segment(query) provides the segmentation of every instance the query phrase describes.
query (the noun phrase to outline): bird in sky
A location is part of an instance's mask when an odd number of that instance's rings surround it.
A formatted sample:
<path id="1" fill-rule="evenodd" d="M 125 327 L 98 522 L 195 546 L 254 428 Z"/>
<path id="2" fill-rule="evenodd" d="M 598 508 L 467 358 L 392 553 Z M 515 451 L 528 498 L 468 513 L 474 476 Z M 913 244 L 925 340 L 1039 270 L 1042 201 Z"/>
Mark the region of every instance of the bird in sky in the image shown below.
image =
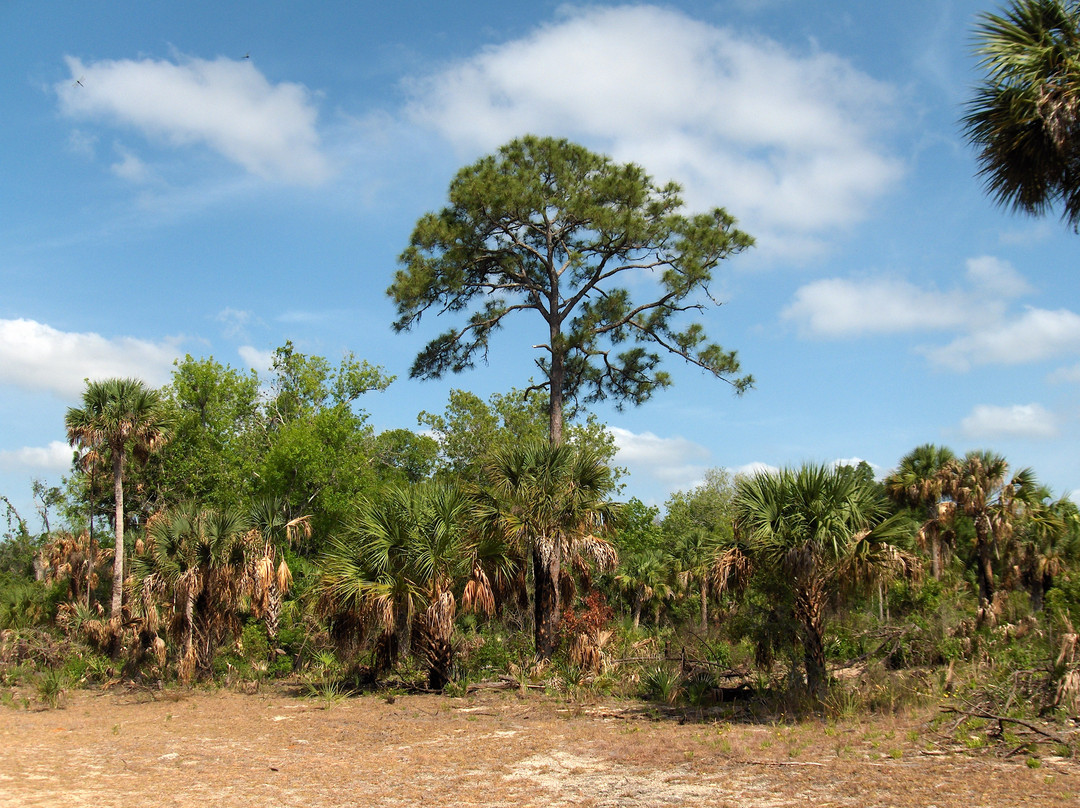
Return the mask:
<path id="1" fill-rule="evenodd" d="M 75 80 L 72 85 L 73 87 L 77 85 L 77 86 L 84 87 L 82 81 L 85 76 L 81 76 L 80 78 Z"/>

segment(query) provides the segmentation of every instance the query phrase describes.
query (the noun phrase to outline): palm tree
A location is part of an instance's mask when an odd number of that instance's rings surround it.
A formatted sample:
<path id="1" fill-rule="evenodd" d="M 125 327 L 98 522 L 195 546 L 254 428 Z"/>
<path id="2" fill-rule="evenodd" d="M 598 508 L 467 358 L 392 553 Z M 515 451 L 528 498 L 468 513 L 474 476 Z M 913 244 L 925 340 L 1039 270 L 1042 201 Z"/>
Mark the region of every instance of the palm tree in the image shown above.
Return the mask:
<path id="1" fill-rule="evenodd" d="M 266 626 L 268 638 L 272 644 L 276 641 L 283 598 L 292 584 L 293 576 L 283 554 L 284 547 L 296 543 L 301 537 L 310 538 L 312 531 L 310 514 L 289 519 L 285 501 L 279 497 L 265 497 L 256 501 L 252 508 L 250 518 L 254 528 L 258 533 L 259 552 L 255 560 L 254 589 L 252 600 L 253 611 L 256 617 L 262 617 Z"/>
<path id="2" fill-rule="evenodd" d="M 944 472 L 956 457 L 950 449 L 932 444 L 925 444 L 914 449 L 902 458 L 897 469 L 884 480 L 887 495 L 899 505 L 920 513 L 924 520 L 918 534 L 921 543 L 928 545 L 932 576 L 939 581 L 941 577 L 943 524 L 950 511 L 942 506 L 946 481 Z"/>
<path id="3" fill-rule="evenodd" d="M 199 671 L 210 670 L 217 650 L 223 643 L 239 634 L 241 608 L 254 590 L 254 561 L 261 547 L 245 515 L 236 510 L 201 509 L 190 504 L 151 517 L 147 529 L 147 546 L 133 561 L 137 607 L 145 630 L 156 635 L 159 620 L 158 609 L 164 607 L 170 616 L 168 632 L 181 644 L 179 676 L 186 683 Z"/>
<path id="4" fill-rule="evenodd" d="M 1076 550 L 1076 539 L 1080 525 L 1080 515 L 1075 504 L 1067 498 L 1052 501 L 1049 489 L 1041 488 L 1023 510 L 1017 524 L 1012 549 L 1013 561 L 1029 594 L 1032 611 L 1041 611 L 1045 592 L 1054 585 L 1055 580 L 1067 567 Z"/>
<path id="5" fill-rule="evenodd" d="M 361 625 L 379 629 L 379 665 L 386 665 L 413 651 L 413 626 L 418 630 L 418 650 L 428 664 L 430 687 L 441 690 L 448 680 L 453 656 L 452 636 L 458 601 L 455 590 L 463 583 L 462 608 L 491 614 L 495 603 L 482 553 L 491 553 L 490 547 L 465 530 L 473 503 L 458 488 L 427 481 L 409 486 L 389 486 L 378 498 L 364 502 L 353 522 L 330 545 L 320 562 L 320 575 L 317 587 L 321 612 L 330 617 L 348 616 Z"/>
<path id="6" fill-rule="evenodd" d="M 643 607 L 648 604 L 653 605 L 654 622 L 658 623 L 660 604 L 674 594 L 674 590 L 670 584 L 671 572 L 674 566 L 673 559 L 658 549 L 647 549 L 620 559 L 619 571 L 615 578 L 616 585 L 630 598 L 634 630 L 638 628 Z"/>
<path id="7" fill-rule="evenodd" d="M 558 645 L 562 597 L 563 561 L 578 556 L 590 556 L 603 568 L 613 569 L 617 558 L 615 550 L 603 537 L 610 525 L 616 509 L 606 498 L 614 486 L 611 472 L 592 448 L 533 441 L 518 445 L 498 447 L 483 461 L 488 495 L 481 521 L 532 555 L 533 567 L 535 652 L 542 659 L 549 659 Z"/>
<path id="8" fill-rule="evenodd" d="M 74 447 L 102 457 L 106 455 L 111 459 L 115 509 L 115 545 L 113 563 L 113 582 L 110 617 L 115 621 L 121 617 L 124 570 L 124 466 L 129 453 L 141 462 L 168 441 L 171 427 L 159 393 L 136 379 L 113 379 L 87 382 L 82 408 L 69 408 L 65 419 L 68 441 Z"/>
<path id="9" fill-rule="evenodd" d="M 1031 469 L 1024 469 L 1008 479 L 1009 466 L 1004 457 L 989 451 L 974 451 L 951 463 L 945 473 L 946 484 L 945 493 L 955 504 L 957 513 L 967 515 L 974 524 L 976 543 L 976 573 L 981 617 L 989 618 L 995 594 L 995 579 L 993 565 L 993 555 L 996 545 L 1008 537 L 1013 527 L 1015 519 L 1025 505 L 1034 505 L 1038 499 L 1038 487 Z"/>
<path id="10" fill-rule="evenodd" d="M 1059 201 L 1064 207 L 1063 217 L 1075 228 L 1080 227 L 1080 31 L 1080 3 L 1070 0 L 1013 0 L 1003 14 L 984 14 L 977 29 L 978 54 L 987 76 L 968 105 L 963 124 L 967 136 L 976 148 L 987 190 L 997 203 L 1038 216 Z"/>
<path id="11" fill-rule="evenodd" d="M 851 468 L 808 465 L 797 470 L 785 469 L 775 473 L 762 473 L 738 480 L 734 502 L 736 543 L 718 566 L 730 571 L 738 568 L 764 575 L 790 599 L 791 615 L 800 627 L 808 692 L 820 699 L 826 680 L 824 645 L 825 610 L 829 599 L 844 587 L 866 582 L 868 573 L 896 572 L 902 568 L 903 556 L 892 542 L 904 534 L 904 522 L 889 513 L 888 501 Z"/>

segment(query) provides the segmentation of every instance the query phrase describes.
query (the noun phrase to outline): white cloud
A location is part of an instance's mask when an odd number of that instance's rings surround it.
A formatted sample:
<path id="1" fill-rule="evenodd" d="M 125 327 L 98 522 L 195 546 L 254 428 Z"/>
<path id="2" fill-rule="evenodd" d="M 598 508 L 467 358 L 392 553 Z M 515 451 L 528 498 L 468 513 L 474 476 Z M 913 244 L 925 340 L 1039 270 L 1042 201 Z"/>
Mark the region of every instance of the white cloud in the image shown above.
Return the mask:
<path id="1" fill-rule="evenodd" d="M 1059 434 L 1055 416 L 1039 404 L 1005 406 L 979 405 L 974 408 L 971 414 L 961 421 L 961 430 L 966 437 L 973 439 L 988 439 L 1006 437 L 1037 438 L 1051 438 Z"/>
<path id="2" fill-rule="evenodd" d="M 957 339 L 945 346 L 924 351 L 932 362 L 954 370 L 965 371 L 973 366 L 989 364 L 1020 364 L 1039 361 L 1064 354 L 1080 354 L 1080 315 L 1064 309 L 1053 311 L 1042 309 L 1028 308 L 1023 315 L 1011 321 L 992 324 Z"/>
<path id="3" fill-rule="evenodd" d="M 700 482 L 708 467 L 706 463 L 710 454 L 708 449 L 690 440 L 680 437 L 664 438 L 650 432 L 637 433 L 621 428 L 608 426 L 617 447 L 615 463 L 627 467 L 636 483 L 643 479 L 655 481 L 667 495 L 676 490 L 685 490 Z"/>
<path id="4" fill-rule="evenodd" d="M 805 333 L 817 336 L 836 337 L 872 333 L 899 333 L 920 330 L 943 330 L 957 327 L 969 319 L 972 311 L 962 293 L 921 289 L 906 281 L 890 279 L 849 280 L 841 279 L 825 279 L 802 286 L 795 294 L 794 302 L 782 311 L 782 318 L 797 322 Z"/>
<path id="5" fill-rule="evenodd" d="M 867 76 L 839 57 L 818 51 L 801 56 L 764 37 L 749 37 L 692 19 L 676 11 L 649 6 L 567 10 L 562 19 L 520 39 L 487 50 L 412 85 L 411 118 L 441 133 L 464 150 L 490 150 L 525 132 L 569 137 L 598 147 L 620 160 L 640 161 L 659 181 L 677 180 L 687 188 L 687 202 L 695 209 L 723 204 L 759 237 L 764 229 L 806 242 L 806 235 L 864 218 L 870 202 L 899 179 L 902 166 L 881 148 L 881 133 L 895 106 L 893 88 Z"/>
<path id="6" fill-rule="evenodd" d="M 238 310 L 227 306 L 219 312 L 214 319 L 221 324 L 224 335 L 231 338 L 246 338 L 248 325 L 252 322 L 252 312 L 245 310 Z"/>
<path id="7" fill-rule="evenodd" d="M 1048 380 L 1052 383 L 1069 383 L 1080 382 L 1080 364 L 1069 367 L 1065 367 L 1057 369 L 1048 376 Z"/>
<path id="8" fill-rule="evenodd" d="M 759 461 L 755 461 L 738 467 L 734 471 L 735 476 L 742 476 L 751 477 L 760 474 L 778 474 L 781 468 Z"/>
<path id="9" fill-rule="evenodd" d="M 168 381 L 172 364 L 179 353 L 176 340 L 154 343 L 129 337 L 107 338 L 95 333 L 64 332 L 42 323 L 26 319 L 0 320 L 0 384 L 9 384 L 31 391 L 48 391 L 67 398 L 80 395 L 84 388 L 84 378 L 136 377 L 155 387 Z"/>
<path id="10" fill-rule="evenodd" d="M 146 165 L 138 156 L 118 145 L 117 150 L 121 159 L 110 167 L 114 174 L 125 180 L 138 184 L 144 183 L 150 179 L 150 172 Z"/>
<path id="11" fill-rule="evenodd" d="M 261 374 L 268 372 L 273 364 L 274 356 L 274 351 L 263 351 L 250 346 L 245 345 L 238 348 L 238 353 L 243 360 L 247 365 Z"/>
<path id="12" fill-rule="evenodd" d="M 28 469 L 46 471 L 66 471 L 71 465 L 74 451 L 70 445 L 61 441 L 51 441 L 47 447 L 26 447 L 14 450 L 0 450 L 0 469 L 9 470 L 21 470 Z"/>
<path id="13" fill-rule="evenodd" d="M 968 279 L 975 288 L 976 292 L 993 297 L 1010 298 L 1018 297 L 1030 293 L 1033 289 L 1026 279 L 1017 272 L 1010 263 L 992 256 L 983 256 L 970 259 L 966 262 Z"/>
<path id="14" fill-rule="evenodd" d="M 55 84 L 62 112 L 72 118 L 102 120 L 139 130 L 146 137 L 176 146 L 205 145 L 256 176 L 309 185 L 319 184 L 330 175 L 330 167 L 322 152 L 316 125 L 317 112 L 308 90 L 295 82 L 272 84 L 247 60 L 185 58 L 178 63 L 164 60 L 104 60 L 85 64 L 74 56 L 65 58 L 73 77 L 83 76 L 79 85 L 67 80 Z"/>

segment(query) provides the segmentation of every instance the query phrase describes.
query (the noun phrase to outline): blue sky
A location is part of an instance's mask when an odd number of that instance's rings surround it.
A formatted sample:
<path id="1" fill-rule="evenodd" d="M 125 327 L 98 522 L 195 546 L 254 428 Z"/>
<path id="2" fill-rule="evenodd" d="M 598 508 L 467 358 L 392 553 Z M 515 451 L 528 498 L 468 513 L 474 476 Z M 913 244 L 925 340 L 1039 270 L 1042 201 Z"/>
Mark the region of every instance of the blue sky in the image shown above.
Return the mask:
<path id="1" fill-rule="evenodd" d="M 693 368 L 669 361 L 675 385 L 640 408 L 596 410 L 618 438 L 620 463 L 631 470 L 625 494 L 661 504 L 671 491 L 694 485 L 708 467 L 748 468 L 864 458 L 882 475 L 915 445 L 933 441 L 960 451 L 991 447 L 1062 494 L 1080 490 L 1080 289 L 1076 262 L 1080 238 L 1057 220 L 1015 216 L 987 200 L 957 122 L 978 75 L 971 51 L 973 22 L 992 2 L 738 0 L 647 4 L 529 2 L 411 3 L 37 3 L 9 0 L 0 6 L 0 290 L 0 491 L 31 516 L 30 479 L 58 481 L 70 462 L 62 421 L 90 376 L 137 375 L 156 385 L 167 382 L 173 359 L 186 353 L 262 370 L 272 349 L 291 339 L 299 350 L 336 360 L 348 350 L 399 377 L 390 388 L 363 401 L 376 428 L 415 427 L 420 410 L 441 411 L 455 386 L 487 395 L 529 382 L 537 324 L 525 321 L 501 334 L 487 366 L 436 382 L 407 379 L 413 355 L 445 322 L 397 336 L 386 288 L 417 218 L 442 204 L 455 171 L 522 133 L 563 136 L 682 184 L 690 210 L 724 206 L 758 244 L 719 269 L 713 291 L 725 304 L 703 316 L 710 337 L 735 350 L 758 386 L 740 398 Z"/>

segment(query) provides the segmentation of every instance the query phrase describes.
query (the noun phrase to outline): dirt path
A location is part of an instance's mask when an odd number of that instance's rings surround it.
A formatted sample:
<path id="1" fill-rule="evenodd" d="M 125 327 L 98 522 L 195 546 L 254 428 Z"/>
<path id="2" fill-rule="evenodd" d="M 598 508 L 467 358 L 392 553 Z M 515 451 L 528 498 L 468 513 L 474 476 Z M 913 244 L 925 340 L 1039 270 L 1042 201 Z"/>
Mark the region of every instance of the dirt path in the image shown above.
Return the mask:
<path id="1" fill-rule="evenodd" d="M 573 706 L 497 692 L 466 699 L 419 696 L 399 697 L 391 704 L 375 695 L 328 704 L 273 693 L 247 696 L 230 692 L 122 693 L 71 693 L 63 710 L 29 711 L 0 707 L 0 806 L 321 806 L 740 806 L 937 806 L 941 808 L 1030 805 L 1074 807 L 1080 803 L 1080 764 L 1052 758 L 1033 770 L 1022 755 L 1005 761 L 990 754 L 937 754 L 924 726 L 914 720 L 795 725 L 695 724 L 653 719 L 624 705 Z"/>

